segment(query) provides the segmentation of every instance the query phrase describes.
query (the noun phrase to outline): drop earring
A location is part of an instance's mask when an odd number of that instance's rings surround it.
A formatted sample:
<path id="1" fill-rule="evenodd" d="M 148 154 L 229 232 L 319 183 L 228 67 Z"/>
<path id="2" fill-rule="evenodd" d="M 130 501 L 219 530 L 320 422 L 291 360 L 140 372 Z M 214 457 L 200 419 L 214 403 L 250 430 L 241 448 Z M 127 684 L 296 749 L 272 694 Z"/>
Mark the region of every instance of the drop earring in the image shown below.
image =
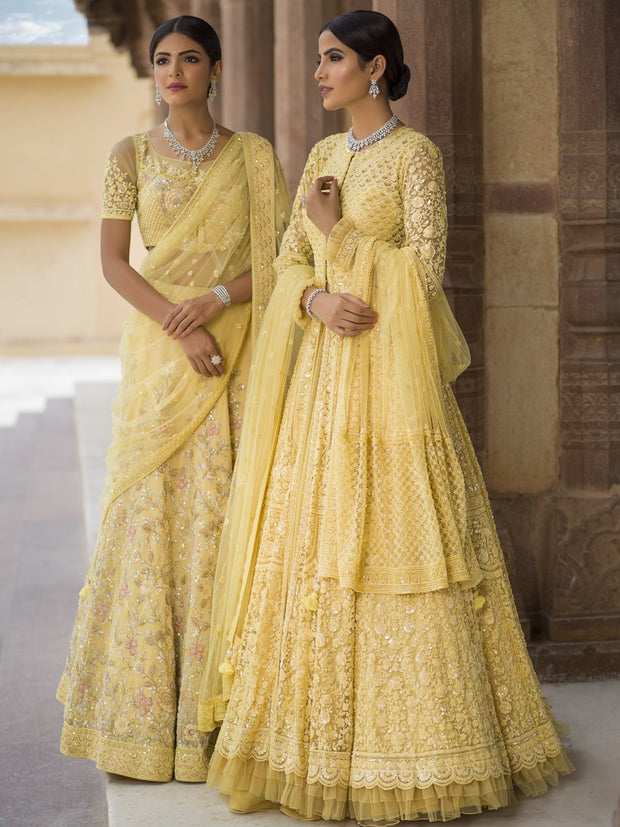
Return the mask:
<path id="1" fill-rule="evenodd" d="M 370 84 L 369 93 L 375 100 L 380 94 L 380 90 L 376 80 L 373 77 Z"/>
<path id="2" fill-rule="evenodd" d="M 162 101 L 162 97 L 158 86 L 156 86 L 155 99 L 155 101 L 157 105 L 161 105 Z"/>
<path id="3" fill-rule="evenodd" d="M 211 100 L 215 99 L 217 96 L 217 81 L 213 80 L 210 84 L 207 97 Z"/>

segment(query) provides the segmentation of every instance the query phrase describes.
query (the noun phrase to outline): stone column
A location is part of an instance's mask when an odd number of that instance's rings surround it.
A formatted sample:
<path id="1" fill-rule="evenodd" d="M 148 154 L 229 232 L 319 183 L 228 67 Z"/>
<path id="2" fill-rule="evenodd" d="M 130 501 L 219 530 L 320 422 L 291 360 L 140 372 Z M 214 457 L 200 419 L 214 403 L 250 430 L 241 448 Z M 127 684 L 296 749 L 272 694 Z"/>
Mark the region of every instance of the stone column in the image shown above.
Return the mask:
<path id="1" fill-rule="evenodd" d="M 552 558 L 549 562 L 545 612 L 546 629 L 552 641 L 594 641 L 581 650 L 591 661 L 597 653 L 611 667 L 612 658 L 620 659 L 620 500 L 617 487 L 620 482 L 620 27 L 620 6 L 613 0 L 561 0 L 558 23 L 560 103 L 559 188 L 560 263 L 560 306 L 562 321 L 560 332 L 560 476 L 562 496 L 558 499 L 552 533 Z"/>
<path id="2" fill-rule="evenodd" d="M 284 168 L 289 190 L 293 194 L 300 179 L 308 152 L 317 141 L 330 134 L 345 129 L 345 113 L 333 113 L 325 111 L 313 76 L 316 66 L 318 34 L 323 25 L 332 18 L 348 9 L 348 4 L 339 0 L 314 0 L 311 4 L 294 0 L 274 0 L 275 28 L 275 61 L 274 84 L 275 108 L 275 146 Z"/>
<path id="3" fill-rule="evenodd" d="M 273 90 L 274 58 L 273 0 L 226 0 L 220 3 L 220 33 L 224 68 L 222 80 L 222 120 L 226 126 L 234 130 L 257 132 L 273 142 L 274 136 L 274 101 Z"/>
<path id="4" fill-rule="evenodd" d="M 219 0 L 189 0 L 187 9 L 184 13 L 202 18 L 214 28 L 220 39 L 220 43 L 222 46 L 222 32 L 221 25 L 220 4 Z M 219 124 L 224 123 L 223 114 L 223 101 L 222 88 L 219 88 L 217 97 L 213 100 L 209 101 L 209 109 L 212 115 Z M 224 68 L 226 68 L 226 55 L 223 53 L 223 60 Z"/>
<path id="5" fill-rule="evenodd" d="M 548 495 L 556 489 L 559 463 L 558 374 L 559 289 L 558 284 L 558 236 L 556 206 L 558 106 L 557 69 L 557 21 L 556 0 L 525 0 L 517 5 L 510 0 L 482 0 L 482 20 L 484 119 L 486 373 L 487 389 L 486 476 L 498 522 L 504 526 L 507 541 L 519 562 L 514 571 L 529 617 L 540 627 L 541 593 L 548 552 L 548 536 L 551 502 Z"/>
<path id="6" fill-rule="evenodd" d="M 429 136 L 442 149 L 446 179 L 449 223 L 446 290 L 471 348 L 473 365 L 458 381 L 455 389 L 476 449 L 481 453 L 484 442 L 484 418 L 483 266 L 481 73 L 480 64 L 480 0 L 374 0 L 373 8 L 389 16 L 397 26 L 404 44 L 405 59 L 412 73 L 408 94 L 394 105 L 394 110 L 407 124 Z"/>

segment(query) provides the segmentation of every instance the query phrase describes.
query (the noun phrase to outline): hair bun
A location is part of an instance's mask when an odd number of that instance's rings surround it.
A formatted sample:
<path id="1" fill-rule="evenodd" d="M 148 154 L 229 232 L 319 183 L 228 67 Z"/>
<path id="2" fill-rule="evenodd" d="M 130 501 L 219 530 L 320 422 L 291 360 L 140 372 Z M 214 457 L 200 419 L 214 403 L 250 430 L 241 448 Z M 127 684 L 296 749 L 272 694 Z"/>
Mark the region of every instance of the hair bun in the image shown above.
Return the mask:
<path id="1" fill-rule="evenodd" d="M 403 68 L 399 78 L 391 85 L 389 92 L 390 92 L 389 97 L 392 100 L 397 100 L 401 98 L 406 94 L 411 74 L 410 70 L 407 64 L 403 64 Z"/>

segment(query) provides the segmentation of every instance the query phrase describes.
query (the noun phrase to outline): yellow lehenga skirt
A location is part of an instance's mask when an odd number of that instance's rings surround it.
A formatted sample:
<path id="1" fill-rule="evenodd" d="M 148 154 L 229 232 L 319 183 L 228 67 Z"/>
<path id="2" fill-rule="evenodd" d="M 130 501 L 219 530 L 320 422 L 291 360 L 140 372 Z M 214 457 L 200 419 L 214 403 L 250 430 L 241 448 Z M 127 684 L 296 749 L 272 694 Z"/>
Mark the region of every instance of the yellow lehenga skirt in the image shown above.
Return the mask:
<path id="1" fill-rule="evenodd" d="M 199 687 L 208 645 L 213 584 L 221 527 L 225 511 L 234 455 L 239 439 L 250 348 L 246 348 L 227 389 L 189 439 L 170 458 L 115 499 L 103 520 L 88 580 L 82 593 L 66 668 L 57 695 L 66 708 L 60 749 L 65 755 L 92 759 L 101 770 L 151 781 L 205 781 L 210 750 L 207 736 L 197 730 L 196 717 Z"/>
<path id="2" fill-rule="evenodd" d="M 319 436 L 329 414 L 301 401 L 312 361 L 310 345 L 302 349 L 283 417 L 281 435 L 266 496 L 258 558 L 243 633 L 231 657 L 236 667 L 231 695 L 210 766 L 208 783 L 229 796 L 234 811 L 252 811 L 273 802 L 290 814 L 306 819 L 357 819 L 361 824 L 386 825 L 408 820 L 444 821 L 513 803 L 517 793 L 539 795 L 562 774 L 573 771 L 527 653 L 480 471 L 464 424 L 450 388 L 444 387 L 449 429 L 466 483 L 472 544 L 483 576 L 476 588 L 451 587 L 408 594 L 362 593 L 340 586 L 337 579 L 320 576 L 321 549 L 316 547 L 316 526 L 326 519 L 322 477 L 328 444 Z M 378 443 L 368 459 L 379 481 L 385 457 Z M 306 426 L 316 453 L 303 459 Z M 386 505 L 394 499 L 388 487 L 382 493 Z M 385 482 L 394 479 L 393 470 L 383 468 Z M 339 514 L 344 522 L 354 515 Z"/>

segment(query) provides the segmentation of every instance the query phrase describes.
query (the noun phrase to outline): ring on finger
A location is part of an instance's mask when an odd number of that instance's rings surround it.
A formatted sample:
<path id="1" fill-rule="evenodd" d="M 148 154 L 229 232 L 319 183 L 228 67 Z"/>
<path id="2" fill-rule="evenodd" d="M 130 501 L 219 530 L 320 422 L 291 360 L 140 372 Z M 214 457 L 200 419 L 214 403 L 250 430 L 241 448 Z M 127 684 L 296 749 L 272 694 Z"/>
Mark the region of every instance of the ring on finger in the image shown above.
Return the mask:
<path id="1" fill-rule="evenodd" d="M 216 366 L 222 363 L 222 359 L 221 355 L 217 354 L 210 356 L 210 360 L 212 364 Z"/>

